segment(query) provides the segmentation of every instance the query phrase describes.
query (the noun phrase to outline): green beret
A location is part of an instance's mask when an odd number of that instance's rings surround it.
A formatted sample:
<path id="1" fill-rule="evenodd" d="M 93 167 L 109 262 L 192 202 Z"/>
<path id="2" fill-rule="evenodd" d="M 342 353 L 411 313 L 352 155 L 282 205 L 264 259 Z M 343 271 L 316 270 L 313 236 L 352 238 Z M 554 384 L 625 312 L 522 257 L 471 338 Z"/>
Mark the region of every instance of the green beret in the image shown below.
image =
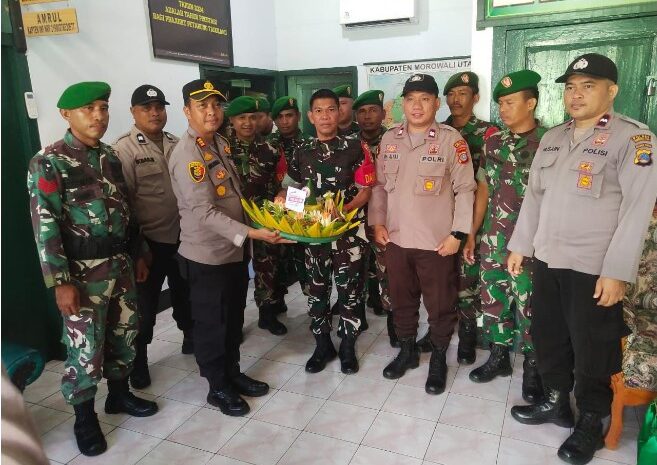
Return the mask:
<path id="1" fill-rule="evenodd" d="M 338 96 L 338 98 L 342 97 L 353 98 L 352 91 L 352 86 L 348 84 L 346 84 L 334 88 L 334 89 L 331 90 Z"/>
<path id="2" fill-rule="evenodd" d="M 98 100 L 108 101 L 111 91 L 109 84 L 102 82 L 82 82 L 69 86 L 61 95 L 57 103 L 57 107 L 61 109 L 73 109 L 78 108 Z"/>
<path id="3" fill-rule="evenodd" d="M 537 86 L 542 77 L 539 74 L 530 70 L 521 70 L 505 75 L 496 86 L 493 92 L 493 97 L 494 101 L 498 101 L 499 97 L 515 93 L 523 90 L 532 89 L 538 90 Z"/>
<path id="4" fill-rule="evenodd" d="M 364 105 L 378 105 L 383 107 L 383 102 L 384 92 L 380 90 L 374 89 L 362 93 L 354 100 L 353 105 L 353 109 L 356 110 L 360 107 Z"/>
<path id="5" fill-rule="evenodd" d="M 289 96 L 282 96 L 276 100 L 272 106 L 271 111 L 271 118 L 276 119 L 281 111 L 290 109 L 299 111 L 297 99 Z"/>
<path id="6" fill-rule="evenodd" d="M 474 73 L 469 71 L 455 74 L 449 78 L 444 88 L 443 95 L 447 95 L 450 90 L 455 87 L 466 86 L 470 87 L 476 95 L 479 91 L 478 83 L 479 81 L 478 76 Z"/>
<path id="7" fill-rule="evenodd" d="M 236 116 L 245 113 L 254 113 L 260 111 L 258 101 L 254 98 L 250 96 L 240 96 L 231 101 L 228 106 L 224 114 L 229 117 Z"/>
<path id="8" fill-rule="evenodd" d="M 256 111 L 262 112 L 269 113 L 271 108 L 269 101 L 266 98 L 262 97 L 257 97 L 256 99 L 258 103 L 258 110 Z"/>

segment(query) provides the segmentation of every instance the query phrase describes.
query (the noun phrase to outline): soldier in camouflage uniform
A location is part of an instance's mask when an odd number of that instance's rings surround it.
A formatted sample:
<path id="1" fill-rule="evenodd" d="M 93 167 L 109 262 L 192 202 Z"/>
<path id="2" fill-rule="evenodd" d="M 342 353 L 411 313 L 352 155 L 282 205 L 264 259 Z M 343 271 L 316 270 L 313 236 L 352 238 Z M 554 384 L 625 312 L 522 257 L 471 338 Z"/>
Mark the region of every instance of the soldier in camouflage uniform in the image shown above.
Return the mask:
<path id="1" fill-rule="evenodd" d="M 274 174 L 280 161 L 280 154 L 256 132 L 256 113 L 260 106 L 257 100 L 248 96 L 242 96 L 231 101 L 225 113 L 230 119 L 234 134 L 230 141 L 231 156 L 243 181 L 245 198 L 253 200 L 260 205 L 265 199 L 272 200 L 280 189 L 280 182 Z M 255 274 L 255 300 L 259 310 L 258 327 L 269 330 L 273 335 L 284 335 L 288 329 L 276 318 L 284 304 L 285 284 L 275 279 L 278 273 L 278 268 L 282 261 L 282 250 L 279 246 L 258 241 L 253 244 L 253 267 Z"/>
<path id="2" fill-rule="evenodd" d="M 310 275 L 309 297 L 311 328 L 318 345 L 306 365 L 306 371 L 315 373 L 324 369 L 327 362 L 335 358 L 336 352 L 330 337 L 332 322 L 329 300 L 332 283 L 331 276 L 335 275 L 340 315 L 338 334 L 342 339 L 339 351 L 342 372 L 348 374 L 358 372 L 358 363 L 355 352 L 355 341 L 360 329 L 361 322 L 356 313 L 356 307 L 363 290 L 362 267 L 363 248 L 367 247 L 363 222 L 359 227 L 351 230 L 333 243 L 306 246 L 306 265 Z M 317 129 L 318 137 L 300 147 L 295 152 L 283 183 L 283 187 L 308 185 L 313 195 L 321 196 L 328 192 L 342 191 L 345 199 L 344 210 L 349 211 L 355 208 L 362 208 L 367 202 L 371 194 L 369 186 L 373 183 L 373 161 L 367 159 L 359 141 L 337 136 L 339 99 L 334 93 L 327 89 L 320 89 L 311 96 L 308 117 Z M 362 222 L 365 218 L 361 209 L 357 216 Z"/>
<path id="3" fill-rule="evenodd" d="M 63 139 L 43 149 L 30 162 L 27 184 L 30 195 L 33 227 L 46 287 L 54 288 L 57 304 L 63 316 L 63 343 L 69 348 L 61 388 L 66 401 L 74 407 L 76 419 L 74 431 L 79 449 L 85 455 L 98 455 L 106 450 L 107 445 L 94 410 L 94 398 L 102 375 L 108 379 L 108 394 L 105 405 L 106 413 L 127 413 L 134 416 L 150 416 L 157 412 L 157 404 L 136 397 L 129 391 L 128 380 L 135 354 L 134 344 L 137 328 L 135 273 L 129 251 L 137 242 L 138 233 L 129 223 L 129 210 L 121 164 L 111 147 L 100 142 L 109 122 L 108 103 L 111 88 L 104 82 L 84 82 L 69 86 L 58 100 L 61 115 L 70 125 Z M 144 281 L 148 274 L 144 259 L 140 258 L 137 263 L 137 280 Z"/>
<path id="4" fill-rule="evenodd" d="M 348 84 L 344 84 L 336 87 L 332 91 L 338 96 L 340 105 L 339 112 L 338 131 L 338 135 L 344 137 L 356 134 L 360 131 L 358 124 L 354 121 L 353 114 L 353 104 L 354 102 L 352 86 Z"/>
<path id="5" fill-rule="evenodd" d="M 273 121 L 271 115 L 270 117 L 271 106 L 267 98 L 263 97 L 257 97 L 256 99 L 258 103 L 258 111 L 255 112 L 256 120 L 256 133 L 260 136 L 265 138 L 269 136 L 272 132 L 273 128 Z"/>
<path id="6" fill-rule="evenodd" d="M 464 255 L 459 257 L 459 289 L 457 306 L 459 321 L 457 359 L 458 363 L 466 365 L 474 363 L 476 357 L 477 327 L 476 319 L 481 310 L 479 269 L 480 265 L 479 246 L 481 238 L 481 224 L 473 224 L 473 231 L 463 246 Z M 484 134 L 498 130 L 495 126 L 476 117 L 473 112 L 474 106 L 479 100 L 478 76 L 472 72 L 456 73 L 448 79 L 443 92 L 451 114 L 444 123 L 457 129 L 468 145 L 472 158 L 474 172 L 477 173 L 484 142 Z M 485 212 L 488 199 L 481 188 L 475 194 L 475 211 Z M 429 332 L 417 343 L 423 352 L 431 352 Z"/>
<path id="7" fill-rule="evenodd" d="M 385 314 L 387 318 L 387 329 L 391 347 L 400 347 L 394 329 L 385 261 L 385 246 L 374 241 L 373 229 L 369 226 L 366 230 L 370 247 L 366 254 L 364 275 L 366 279 L 366 292 L 368 296 L 367 305 L 373 309 L 375 314 L 380 315 Z M 387 129 L 381 124 L 385 117 L 385 111 L 383 107 L 383 101 L 384 93 L 379 90 L 369 90 L 358 96 L 353 105 L 357 122 L 360 128 L 358 135 L 359 139 L 366 145 L 374 160 L 377 160 L 380 150 L 380 142 Z"/>
<path id="8" fill-rule="evenodd" d="M 271 117 L 275 120 L 278 131 L 267 136 L 267 142 L 274 147 L 286 162 L 277 164 L 276 177 L 282 181 L 292 160 L 293 152 L 304 143 L 312 139 L 299 129 L 300 114 L 296 97 L 284 96 L 276 100 L 272 106 Z M 305 265 L 305 246 L 301 243 L 290 245 L 279 245 L 283 258 L 283 263 L 279 268 L 280 276 L 276 279 L 290 285 L 298 280 L 304 295 L 308 296 L 308 275 Z M 282 311 L 286 310 L 284 303 Z"/>
<path id="9" fill-rule="evenodd" d="M 537 85 L 541 77 L 533 71 L 523 70 L 508 75 L 496 87 L 493 95 L 500 107 L 500 117 L 507 127 L 486 137 L 483 156 L 477 176 L 479 180 L 485 183 L 489 201 L 483 224 L 481 246 L 481 295 L 483 332 L 485 340 L 491 345 L 490 357 L 486 363 L 472 371 L 469 376 L 472 381 L 480 383 L 488 382 L 498 376 L 509 376 L 512 371 L 509 354 L 517 334 L 521 337 L 520 350 L 525 356 L 522 393 L 527 402 L 536 403 L 542 400 L 542 387 L 536 365 L 536 360 L 530 334 L 532 275 L 531 259 L 526 261 L 523 272 L 514 278 L 504 269 L 508 253 L 506 246 L 515 226 L 527 185 L 530 166 L 542 136 L 547 130 L 539 126 L 534 114 L 538 99 Z"/>

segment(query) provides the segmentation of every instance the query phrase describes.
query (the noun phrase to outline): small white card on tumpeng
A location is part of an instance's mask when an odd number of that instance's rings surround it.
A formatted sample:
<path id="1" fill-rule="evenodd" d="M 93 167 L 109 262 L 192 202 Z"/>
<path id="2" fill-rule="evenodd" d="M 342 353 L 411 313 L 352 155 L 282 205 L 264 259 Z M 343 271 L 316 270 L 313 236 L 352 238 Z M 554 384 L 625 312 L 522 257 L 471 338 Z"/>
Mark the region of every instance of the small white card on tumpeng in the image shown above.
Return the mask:
<path id="1" fill-rule="evenodd" d="M 287 191 L 285 207 L 291 210 L 298 212 L 304 212 L 304 205 L 307 194 L 305 190 L 301 189 L 297 189 L 289 185 Z"/>

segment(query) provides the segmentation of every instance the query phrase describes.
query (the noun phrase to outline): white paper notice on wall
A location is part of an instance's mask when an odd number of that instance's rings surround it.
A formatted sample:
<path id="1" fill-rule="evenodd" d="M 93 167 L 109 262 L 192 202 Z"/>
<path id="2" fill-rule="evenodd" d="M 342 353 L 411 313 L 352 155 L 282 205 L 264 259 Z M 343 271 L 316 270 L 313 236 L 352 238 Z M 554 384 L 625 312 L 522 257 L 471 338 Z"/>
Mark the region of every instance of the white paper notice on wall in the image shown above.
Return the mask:
<path id="1" fill-rule="evenodd" d="M 304 212 L 304 205 L 307 194 L 305 190 L 299 189 L 289 186 L 287 190 L 286 200 L 285 207 L 293 211 L 300 212 Z"/>

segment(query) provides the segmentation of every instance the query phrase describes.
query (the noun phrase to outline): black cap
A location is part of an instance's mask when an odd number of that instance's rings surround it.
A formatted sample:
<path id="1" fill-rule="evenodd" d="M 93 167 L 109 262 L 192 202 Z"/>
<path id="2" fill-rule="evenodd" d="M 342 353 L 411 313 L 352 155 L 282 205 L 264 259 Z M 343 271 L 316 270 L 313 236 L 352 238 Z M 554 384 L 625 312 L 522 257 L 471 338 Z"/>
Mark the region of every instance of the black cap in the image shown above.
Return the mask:
<path id="1" fill-rule="evenodd" d="M 228 93 L 226 87 L 210 79 L 197 79 L 184 85 L 182 90 L 183 98 L 185 102 L 189 99 L 200 101 L 212 95 L 217 95 L 221 101 L 228 102 Z"/>
<path id="2" fill-rule="evenodd" d="M 146 104 L 151 102 L 156 101 L 163 103 L 165 105 L 169 105 L 169 102 L 167 102 L 163 93 L 160 89 L 152 85 L 148 84 L 144 84 L 135 89 L 132 95 L 131 100 L 131 106 L 140 105 Z"/>
<path id="3" fill-rule="evenodd" d="M 431 93 L 437 96 L 439 95 L 439 91 L 438 86 L 434 79 L 431 75 L 423 74 L 414 74 L 406 80 L 403 88 L 402 95 L 403 96 L 410 92 L 415 91 L 419 91 Z"/>
<path id="4" fill-rule="evenodd" d="M 564 74 L 555 80 L 556 83 L 565 83 L 569 77 L 574 74 L 581 74 L 608 79 L 617 84 L 618 72 L 615 64 L 609 57 L 595 53 L 589 53 L 576 57 L 571 63 Z"/>

